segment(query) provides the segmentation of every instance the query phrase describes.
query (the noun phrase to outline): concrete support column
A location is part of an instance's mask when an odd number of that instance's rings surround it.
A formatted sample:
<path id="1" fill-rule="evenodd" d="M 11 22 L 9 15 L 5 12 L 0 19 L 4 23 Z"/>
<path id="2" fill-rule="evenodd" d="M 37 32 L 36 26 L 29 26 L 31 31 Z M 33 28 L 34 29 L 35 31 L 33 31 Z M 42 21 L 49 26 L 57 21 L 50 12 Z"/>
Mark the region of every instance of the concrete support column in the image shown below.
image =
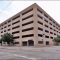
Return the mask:
<path id="1" fill-rule="evenodd" d="M 37 46 L 38 44 L 38 25 L 37 20 L 38 22 L 37 17 L 37 6 L 35 4 L 33 9 L 34 11 L 33 12 L 34 16 L 33 14 L 34 26 L 34 46 Z"/>
<path id="2" fill-rule="evenodd" d="M 43 46 L 47 45 L 46 44 L 45 35 L 45 29 L 43 29 Z M 43 28 L 45 28 L 45 25 L 44 27 L 45 23 L 43 23 Z M 43 20 L 44 22 L 44 17 Z M 44 16 L 44 13 L 43 14 Z"/>
<path id="3" fill-rule="evenodd" d="M 21 47 L 22 45 L 22 14 L 20 14 L 20 36 L 19 40 L 21 40 L 19 42 Z"/>

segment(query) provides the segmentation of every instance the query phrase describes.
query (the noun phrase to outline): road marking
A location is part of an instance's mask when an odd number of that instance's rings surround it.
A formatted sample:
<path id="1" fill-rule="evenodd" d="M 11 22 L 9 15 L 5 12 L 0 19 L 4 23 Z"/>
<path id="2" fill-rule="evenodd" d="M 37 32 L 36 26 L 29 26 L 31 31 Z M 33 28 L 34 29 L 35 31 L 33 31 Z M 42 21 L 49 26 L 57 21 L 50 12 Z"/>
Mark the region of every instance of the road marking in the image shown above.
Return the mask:
<path id="1" fill-rule="evenodd" d="M 13 54 L 14 56 L 21 57 L 28 59 L 36 60 L 36 58 L 30 58 L 26 56 L 19 55 L 15 54 Z"/>
<path id="2" fill-rule="evenodd" d="M 22 57 L 27 59 L 36 60 L 36 58 L 30 58 L 26 56 L 21 55 L 13 54 L 9 52 L 6 52 L 7 53 L 5 54 L 12 55 L 19 57 Z M 5 52 L 0 52 L 1 53 L 5 53 Z"/>

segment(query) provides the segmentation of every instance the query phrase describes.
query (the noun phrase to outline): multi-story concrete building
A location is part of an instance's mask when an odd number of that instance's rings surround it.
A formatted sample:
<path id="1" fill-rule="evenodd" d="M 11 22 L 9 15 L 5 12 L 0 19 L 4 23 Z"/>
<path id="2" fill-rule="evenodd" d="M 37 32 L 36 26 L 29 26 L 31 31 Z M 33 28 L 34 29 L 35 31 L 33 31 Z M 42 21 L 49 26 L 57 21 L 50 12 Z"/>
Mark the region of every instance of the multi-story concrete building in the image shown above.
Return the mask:
<path id="1" fill-rule="evenodd" d="M 22 11 L 13 16 L 2 23 L 0 25 L 0 38 L 4 33 L 8 33 L 6 32 L 13 34 L 14 38 L 15 44 L 21 46 L 39 46 L 43 45 L 44 46 L 49 45 L 53 45 L 53 41 L 52 41 L 54 37 L 55 37 L 60 34 L 60 25 L 50 16 L 40 7 L 35 3 L 34 4 L 30 6 Z"/>

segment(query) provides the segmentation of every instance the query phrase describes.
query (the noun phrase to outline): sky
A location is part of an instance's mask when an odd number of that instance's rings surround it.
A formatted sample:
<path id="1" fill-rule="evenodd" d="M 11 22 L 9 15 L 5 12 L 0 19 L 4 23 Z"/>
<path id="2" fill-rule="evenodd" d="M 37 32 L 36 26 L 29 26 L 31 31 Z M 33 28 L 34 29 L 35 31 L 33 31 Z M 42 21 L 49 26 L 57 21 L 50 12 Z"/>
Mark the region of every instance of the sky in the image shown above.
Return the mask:
<path id="1" fill-rule="evenodd" d="M 60 1 L 0 1 L 0 23 L 1 23 L 14 15 L 19 12 L 23 10 L 34 3 L 36 3 L 43 9 L 52 17 L 54 17 L 52 18 L 60 24 Z"/>

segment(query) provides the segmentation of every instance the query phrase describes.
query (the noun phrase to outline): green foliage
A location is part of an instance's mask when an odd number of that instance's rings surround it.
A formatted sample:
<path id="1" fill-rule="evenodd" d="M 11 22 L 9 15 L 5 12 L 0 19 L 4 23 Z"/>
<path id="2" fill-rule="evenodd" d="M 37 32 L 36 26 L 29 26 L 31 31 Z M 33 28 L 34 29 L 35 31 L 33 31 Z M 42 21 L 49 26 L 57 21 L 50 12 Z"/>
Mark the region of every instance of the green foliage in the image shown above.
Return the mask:
<path id="1" fill-rule="evenodd" d="M 2 36 L 1 41 L 6 42 L 7 42 L 8 46 L 9 45 L 12 43 L 13 44 L 14 43 L 13 36 L 13 35 L 9 33 L 6 33 Z"/>
<path id="2" fill-rule="evenodd" d="M 60 41 L 60 35 L 57 35 L 57 37 L 55 37 L 53 41 L 57 42 L 58 44 Z"/>

